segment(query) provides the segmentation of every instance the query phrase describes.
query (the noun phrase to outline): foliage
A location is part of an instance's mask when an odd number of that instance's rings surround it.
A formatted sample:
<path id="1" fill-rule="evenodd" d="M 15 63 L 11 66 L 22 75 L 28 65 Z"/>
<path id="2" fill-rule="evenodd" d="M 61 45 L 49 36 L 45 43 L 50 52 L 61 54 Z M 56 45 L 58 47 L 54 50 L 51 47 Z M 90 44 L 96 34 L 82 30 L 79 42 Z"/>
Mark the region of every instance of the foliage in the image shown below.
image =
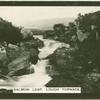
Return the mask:
<path id="1" fill-rule="evenodd" d="M 100 18 L 100 11 L 96 11 L 98 12 L 90 13 L 83 15 L 79 14 L 78 18 L 76 19 L 79 23 L 79 27 L 82 31 L 83 29 L 83 32 L 91 32 L 91 27 L 92 25 L 96 26 L 97 29 L 95 30 L 100 31 L 99 26 L 100 28 L 100 22 L 99 24 Z"/>
<path id="2" fill-rule="evenodd" d="M 65 25 L 63 24 L 55 24 L 53 27 L 54 31 L 59 33 L 60 32 L 64 32 L 65 30 Z"/>
<path id="3" fill-rule="evenodd" d="M 22 30 L 18 27 L 14 27 L 16 26 L 12 25 L 12 23 L 2 19 L 1 17 L 0 20 L 0 40 L 1 42 L 6 41 L 8 43 L 13 43 L 13 44 L 17 43 L 21 41 L 22 37 L 20 30 Z"/>

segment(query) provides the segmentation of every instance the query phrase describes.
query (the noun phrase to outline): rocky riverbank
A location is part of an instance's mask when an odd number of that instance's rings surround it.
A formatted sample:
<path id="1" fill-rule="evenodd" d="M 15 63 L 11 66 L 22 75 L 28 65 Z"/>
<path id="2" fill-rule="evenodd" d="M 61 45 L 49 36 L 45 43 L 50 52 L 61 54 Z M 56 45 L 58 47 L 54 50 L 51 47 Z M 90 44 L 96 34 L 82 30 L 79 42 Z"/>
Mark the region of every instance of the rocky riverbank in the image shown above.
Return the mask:
<path id="1" fill-rule="evenodd" d="M 30 66 L 32 64 L 36 64 L 39 58 L 38 57 L 39 52 L 38 48 L 42 48 L 44 46 L 43 41 L 42 41 L 38 39 L 34 39 L 33 37 L 33 39 L 26 41 L 21 42 L 20 45 L 21 46 L 10 44 L 7 46 L 2 46 L 1 44 L 0 53 L 0 65 L 1 77 L 2 79 L 4 74 L 5 75 L 12 77 L 10 76 L 18 76 L 28 74 L 30 74 L 34 72 L 34 69 L 31 69 Z"/>
<path id="2" fill-rule="evenodd" d="M 99 69 L 100 63 L 99 64 L 100 60 L 100 48 L 99 44 L 100 42 L 100 38 L 98 32 L 98 30 L 91 29 L 91 31 L 83 33 L 84 32 L 80 29 L 78 27 L 75 23 L 70 23 L 66 31 L 66 26 L 65 26 L 62 24 L 57 24 L 54 26 L 54 30 L 50 31 L 46 31 L 44 35 L 44 38 L 46 38 L 62 42 L 69 45 L 69 48 L 66 48 L 66 46 L 60 47 L 62 48 L 57 48 L 51 55 L 46 58 L 50 60 L 49 61 L 50 66 L 48 67 L 47 68 L 49 74 L 52 78 L 52 80 L 48 83 L 45 85 L 48 87 L 67 87 L 67 86 L 71 87 L 75 86 L 82 87 L 82 93 L 94 93 L 99 92 L 100 88 L 98 84 L 100 84 L 100 67 Z"/>
<path id="3" fill-rule="evenodd" d="M 100 74 L 99 75 L 98 69 L 97 67 L 93 67 L 93 66 L 90 62 L 88 58 L 83 58 L 85 57 L 84 55 L 80 55 L 79 52 L 81 51 L 68 47 L 70 48 L 66 48 L 65 46 L 60 48 L 59 48 L 54 51 L 54 53 L 49 56 L 48 55 L 49 63 L 50 66 L 47 67 L 48 73 L 52 78 L 52 80 L 45 85 L 48 87 L 81 87 L 82 89 L 82 93 L 93 93 L 97 92 L 98 93 L 100 88 L 99 87 Z"/>

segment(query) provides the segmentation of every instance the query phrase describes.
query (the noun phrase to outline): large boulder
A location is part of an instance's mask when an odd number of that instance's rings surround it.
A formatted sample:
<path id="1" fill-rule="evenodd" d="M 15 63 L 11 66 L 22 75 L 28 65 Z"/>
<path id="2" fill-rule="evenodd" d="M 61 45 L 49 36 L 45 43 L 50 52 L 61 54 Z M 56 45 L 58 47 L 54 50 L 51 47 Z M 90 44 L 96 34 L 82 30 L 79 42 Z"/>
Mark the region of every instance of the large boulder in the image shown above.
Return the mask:
<path id="1" fill-rule="evenodd" d="M 24 56 L 20 56 L 14 60 L 10 63 L 8 64 L 8 68 L 9 72 L 8 75 L 10 76 L 14 76 L 15 74 L 16 73 L 21 74 L 19 73 L 18 72 L 18 71 L 23 69 L 26 70 L 26 72 L 22 74 L 26 74 L 27 71 L 26 68 L 27 70 L 29 66 L 30 68 L 30 65 L 28 59 L 28 55 L 22 55 Z"/>
<path id="2" fill-rule="evenodd" d="M 39 53 L 38 49 L 30 49 L 29 58 L 29 60 L 32 64 L 36 64 L 37 63 L 39 59 L 38 55 Z"/>

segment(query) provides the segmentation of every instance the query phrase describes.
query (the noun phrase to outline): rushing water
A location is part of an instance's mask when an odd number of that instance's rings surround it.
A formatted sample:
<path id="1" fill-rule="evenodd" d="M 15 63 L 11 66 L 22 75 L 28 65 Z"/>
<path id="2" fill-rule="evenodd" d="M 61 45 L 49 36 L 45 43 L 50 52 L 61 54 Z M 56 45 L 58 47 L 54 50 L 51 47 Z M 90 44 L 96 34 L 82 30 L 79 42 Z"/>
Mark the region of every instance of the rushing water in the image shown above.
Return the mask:
<path id="1" fill-rule="evenodd" d="M 16 81 L 11 80 L 11 79 L 8 81 L 7 82 L 3 80 L 0 80 L 0 85 L 3 85 L 3 87 L 5 83 L 5 86 L 9 86 L 20 87 L 42 87 L 46 85 L 44 84 L 46 84 L 52 79 L 46 72 L 46 68 L 48 65 L 48 59 L 44 59 L 49 55 L 51 54 L 59 47 L 66 46 L 68 47 L 69 45 L 62 43 L 60 43 L 60 42 L 48 39 L 42 39 L 44 38 L 40 35 L 41 36 L 37 35 L 39 36 L 35 36 L 33 37 L 38 38 L 44 42 L 44 47 L 38 50 L 40 51 L 39 56 L 40 59 L 38 61 L 36 65 L 31 65 L 32 69 L 33 67 L 35 72 L 32 74 L 25 75 L 18 77 L 18 80 Z"/>

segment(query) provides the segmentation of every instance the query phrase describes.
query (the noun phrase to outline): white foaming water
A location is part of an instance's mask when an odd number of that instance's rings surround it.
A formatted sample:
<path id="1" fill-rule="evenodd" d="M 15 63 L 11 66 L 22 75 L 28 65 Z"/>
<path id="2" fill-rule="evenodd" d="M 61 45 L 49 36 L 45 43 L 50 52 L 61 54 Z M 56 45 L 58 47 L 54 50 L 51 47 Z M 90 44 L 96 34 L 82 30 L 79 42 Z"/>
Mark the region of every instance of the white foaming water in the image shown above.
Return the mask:
<path id="1" fill-rule="evenodd" d="M 62 43 L 61 43 L 57 41 L 47 39 L 43 39 L 43 37 L 41 36 L 35 36 L 33 37 L 38 38 L 44 42 L 44 47 L 38 50 L 40 50 L 39 56 L 40 60 L 39 59 L 36 65 L 31 65 L 31 67 L 33 67 L 35 72 L 32 74 L 25 75 L 18 77 L 18 80 L 16 81 L 12 81 L 6 82 L 3 80 L 1 80 L 1 84 L 5 83 L 6 86 L 7 83 L 11 85 L 12 83 L 12 86 L 17 87 L 43 87 L 52 79 L 46 72 L 46 66 L 48 66 L 48 59 L 44 59 L 51 54 L 59 47 L 65 46 L 69 47 L 69 45 Z"/>

